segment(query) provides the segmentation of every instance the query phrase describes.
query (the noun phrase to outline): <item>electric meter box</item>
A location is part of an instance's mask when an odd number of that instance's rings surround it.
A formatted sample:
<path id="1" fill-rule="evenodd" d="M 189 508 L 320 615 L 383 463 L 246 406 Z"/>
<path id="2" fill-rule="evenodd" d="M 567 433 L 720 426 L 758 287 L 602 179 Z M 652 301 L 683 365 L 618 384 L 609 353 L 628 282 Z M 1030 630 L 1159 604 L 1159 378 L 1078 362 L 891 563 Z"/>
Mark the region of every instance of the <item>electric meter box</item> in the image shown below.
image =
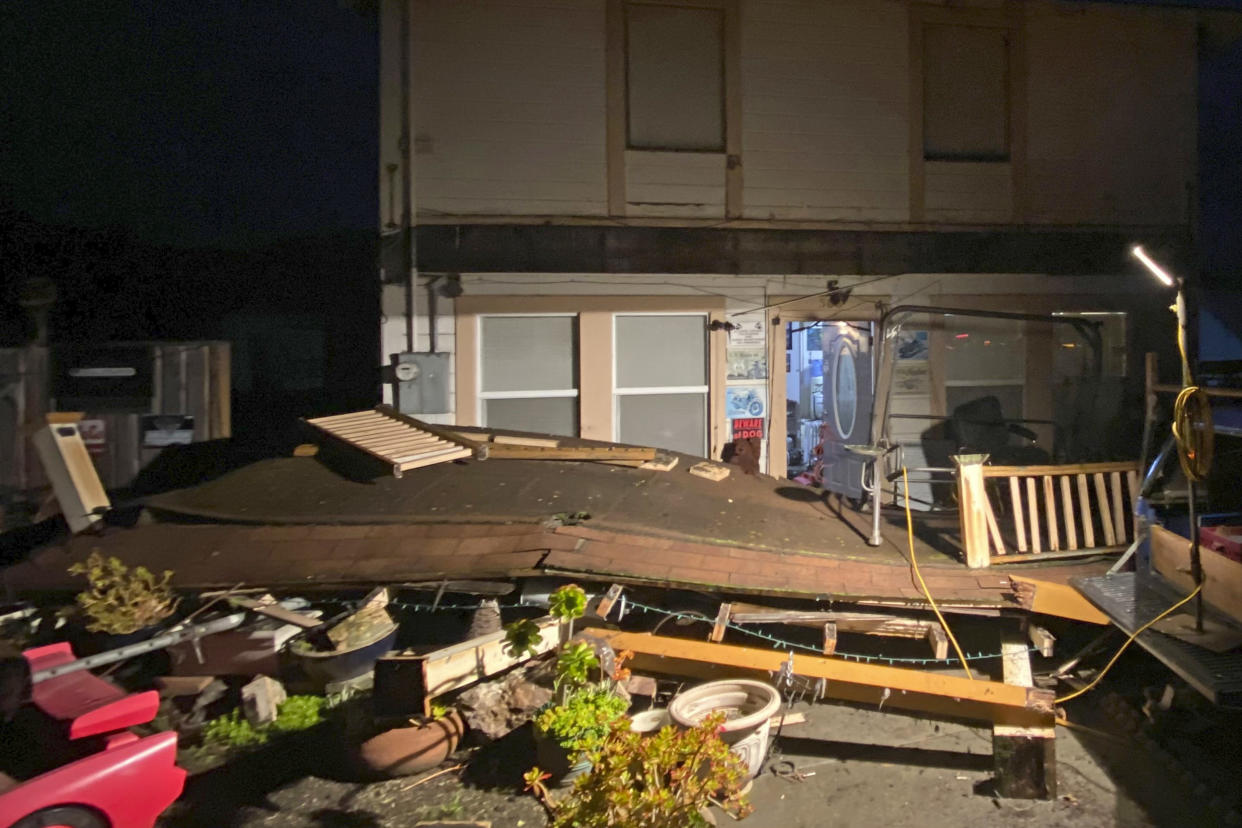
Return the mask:
<path id="1" fill-rule="evenodd" d="M 400 413 L 413 416 L 423 414 L 440 414 L 449 412 L 448 399 L 449 353 L 406 352 L 394 355 L 392 368 L 394 392 L 394 406 Z"/>

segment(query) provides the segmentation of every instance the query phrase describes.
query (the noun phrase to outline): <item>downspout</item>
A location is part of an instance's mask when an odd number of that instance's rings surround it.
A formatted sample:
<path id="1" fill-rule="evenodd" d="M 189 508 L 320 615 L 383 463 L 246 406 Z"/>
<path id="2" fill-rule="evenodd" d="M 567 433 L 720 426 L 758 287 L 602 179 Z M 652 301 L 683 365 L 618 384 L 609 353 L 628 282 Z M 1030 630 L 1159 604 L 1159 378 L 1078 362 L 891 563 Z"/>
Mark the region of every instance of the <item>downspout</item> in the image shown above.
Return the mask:
<path id="1" fill-rule="evenodd" d="M 399 150 L 401 155 L 402 223 L 402 259 L 406 274 L 404 289 L 406 317 L 406 351 L 413 352 L 415 347 L 416 286 L 417 274 L 416 244 L 414 230 L 415 210 L 413 188 L 411 119 L 412 115 L 411 92 L 411 5 L 414 0 L 399 0 L 401 6 L 400 21 L 400 107 L 401 125 L 399 141 Z"/>

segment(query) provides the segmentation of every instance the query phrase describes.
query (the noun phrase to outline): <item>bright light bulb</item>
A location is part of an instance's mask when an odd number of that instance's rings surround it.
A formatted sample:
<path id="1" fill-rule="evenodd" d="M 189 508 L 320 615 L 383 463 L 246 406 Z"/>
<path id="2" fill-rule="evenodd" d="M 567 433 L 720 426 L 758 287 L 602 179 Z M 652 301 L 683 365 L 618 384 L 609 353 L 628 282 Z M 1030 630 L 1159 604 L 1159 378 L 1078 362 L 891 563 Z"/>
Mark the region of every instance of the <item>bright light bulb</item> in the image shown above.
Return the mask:
<path id="1" fill-rule="evenodd" d="M 1136 245 L 1132 247 L 1131 253 L 1158 279 L 1167 286 L 1171 287 L 1175 286 L 1175 279 L 1156 263 L 1144 250 L 1141 245 Z"/>

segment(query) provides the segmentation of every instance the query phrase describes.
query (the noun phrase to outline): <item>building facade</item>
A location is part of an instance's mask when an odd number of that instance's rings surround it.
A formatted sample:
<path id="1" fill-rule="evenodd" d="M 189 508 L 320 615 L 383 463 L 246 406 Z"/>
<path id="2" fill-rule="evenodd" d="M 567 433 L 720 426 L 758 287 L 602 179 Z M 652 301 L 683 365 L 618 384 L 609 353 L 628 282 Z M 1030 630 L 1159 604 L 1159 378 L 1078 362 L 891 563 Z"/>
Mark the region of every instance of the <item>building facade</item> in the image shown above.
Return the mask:
<path id="1" fill-rule="evenodd" d="M 1044 314 L 1099 314 L 1102 376 L 1089 403 L 1066 406 L 1068 388 L 1081 396 L 1085 347 L 1069 325 L 925 313 L 908 316 L 899 338 L 889 411 L 905 415 L 891 435 L 917 453 L 931 421 L 982 395 L 995 396 L 1008 416 L 1033 420 L 1048 444 L 1061 421 L 1085 415 L 1100 424 L 1120 417 L 1143 353 L 1171 345 L 1168 297 L 1129 262 L 1128 248 L 1141 241 L 1175 266 L 1189 264 L 1196 162 L 1196 59 L 1199 13 L 1190 10 L 1074 2 L 909 2 L 898 0 L 384 0 L 381 6 L 380 203 L 383 359 L 409 351 L 447 353 L 448 404 L 417 412 L 426 419 L 658 445 L 716 458 L 734 436 L 762 435 L 767 471 L 779 475 L 810 466 L 825 421 L 848 443 L 868 413 L 849 393 L 868 390 L 878 321 L 896 305 Z"/>

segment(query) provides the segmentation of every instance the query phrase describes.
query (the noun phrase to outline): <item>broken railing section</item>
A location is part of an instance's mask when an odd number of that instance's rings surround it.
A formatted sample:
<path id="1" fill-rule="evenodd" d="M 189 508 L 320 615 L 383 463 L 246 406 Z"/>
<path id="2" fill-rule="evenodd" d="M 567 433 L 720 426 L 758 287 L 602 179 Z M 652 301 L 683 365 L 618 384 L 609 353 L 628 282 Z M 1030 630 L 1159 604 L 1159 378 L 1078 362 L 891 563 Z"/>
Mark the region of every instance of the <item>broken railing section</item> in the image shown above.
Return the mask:
<path id="1" fill-rule="evenodd" d="M 372 410 L 308 419 L 303 421 L 336 444 L 360 453 L 391 468 L 393 475 L 399 478 L 403 472 L 426 466 L 466 459 L 484 460 L 495 459 L 558 460 L 601 462 L 667 471 L 677 464 L 676 457 L 662 456 L 655 448 L 609 445 L 562 445 L 558 440 L 507 435 L 493 435 L 485 431 L 452 429 L 427 423 L 400 413 L 389 406 L 381 405 Z"/>
<path id="2" fill-rule="evenodd" d="M 1086 556 L 1124 551 L 1134 538 L 1133 506 L 1138 493 L 1137 463 L 1102 463 L 1038 466 L 987 466 L 988 455 L 956 455 L 958 496 L 964 552 L 968 566 L 979 569 L 994 564 Z"/>
<path id="3" fill-rule="evenodd" d="M 939 620 L 914 618 L 870 612 L 784 610 L 743 603 L 722 603 L 709 640 L 715 642 L 722 641 L 725 630 L 729 625 L 764 624 L 788 624 L 801 627 L 822 628 L 824 635 L 823 653 L 827 655 L 835 654 L 838 632 L 848 632 L 870 635 L 928 640 L 936 660 L 945 660 L 948 656 L 948 638 Z"/>

